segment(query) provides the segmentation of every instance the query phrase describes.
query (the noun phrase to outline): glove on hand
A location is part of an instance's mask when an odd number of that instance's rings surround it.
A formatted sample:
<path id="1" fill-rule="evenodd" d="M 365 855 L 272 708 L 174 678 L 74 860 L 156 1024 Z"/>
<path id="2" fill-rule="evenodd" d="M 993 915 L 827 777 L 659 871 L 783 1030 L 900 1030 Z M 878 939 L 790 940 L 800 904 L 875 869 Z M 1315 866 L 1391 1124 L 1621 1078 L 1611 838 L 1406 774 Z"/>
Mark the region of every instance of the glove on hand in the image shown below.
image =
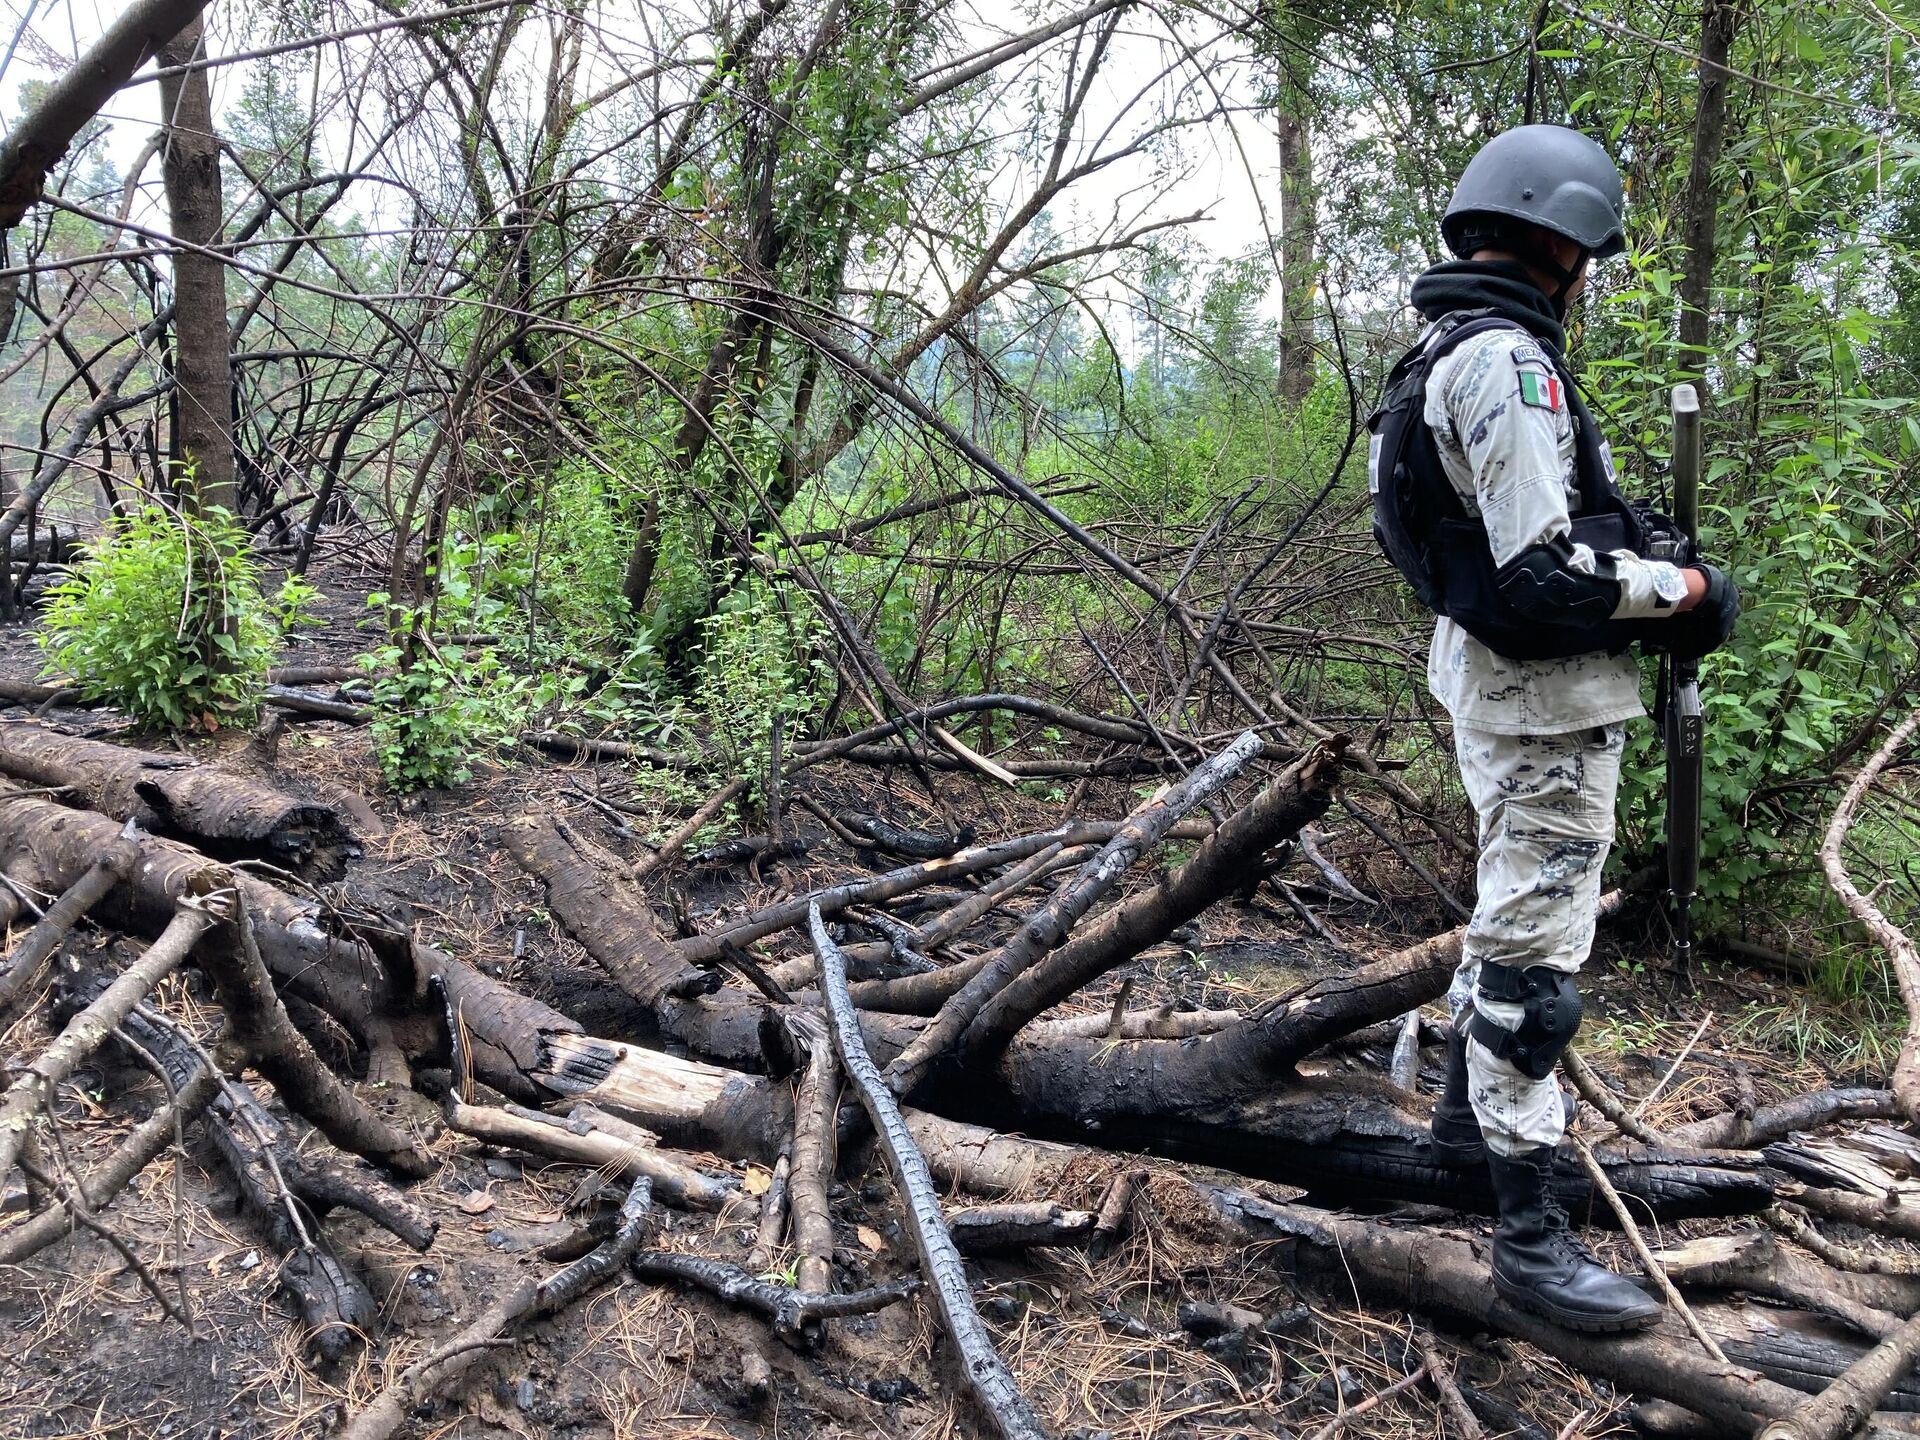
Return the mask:
<path id="1" fill-rule="evenodd" d="M 1684 661 L 1697 660 L 1725 644 L 1730 637 L 1740 614 L 1740 597 L 1737 589 L 1725 572 L 1710 564 L 1701 563 L 1692 566 L 1706 576 L 1707 588 L 1701 600 L 1692 608 L 1669 617 L 1661 625 L 1663 646 L 1677 659 Z"/>

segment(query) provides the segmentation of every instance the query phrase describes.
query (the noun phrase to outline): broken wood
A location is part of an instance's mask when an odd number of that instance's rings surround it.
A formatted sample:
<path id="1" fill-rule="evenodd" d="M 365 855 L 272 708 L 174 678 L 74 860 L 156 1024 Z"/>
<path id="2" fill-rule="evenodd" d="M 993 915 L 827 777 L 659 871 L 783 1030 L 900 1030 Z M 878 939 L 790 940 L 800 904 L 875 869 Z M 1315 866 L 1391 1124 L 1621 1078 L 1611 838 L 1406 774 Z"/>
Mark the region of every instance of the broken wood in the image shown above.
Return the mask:
<path id="1" fill-rule="evenodd" d="M 1908 1028 L 1891 1075 L 1890 1087 L 1908 1124 L 1920 1123 L 1920 949 L 1853 883 L 1840 850 L 1866 791 L 1920 725 L 1920 708 L 1916 708 L 1891 732 L 1850 783 L 1838 804 L 1818 852 L 1830 886 L 1845 906 L 1888 956 L 1908 1017 Z"/>
<path id="2" fill-rule="evenodd" d="M 946 1225 L 956 1247 L 967 1256 L 1011 1253 L 1037 1247 L 1078 1247 L 1093 1241 L 1100 1216 L 1091 1210 L 1067 1210 L 1054 1200 L 975 1206 L 949 1211 L 946 1217 Z"/>
<path id="3" fill-rule="evenodd" d="M 750 788 L 751 780 L 740 778 L 733 781 L 709 798 L 677 829 L 652 852 L 632 867 L 631 879 L 636 884 L 672 860 L 704 827 L 712 822 L 728 804 L 744 796 Z"/>
<path id="4" fill-rule="evenodd" d="M 959 1354 L 959 1369 L 968 1393 L 1003 1440 L 1043 1440 L 1046 1433 L 999 1355 L 974 1306 L 964 1266 L 946 1230 L 933 1180 L 908 1130 L 886 1081 L 868 1056 L 847 987 L 843 963 L 815 905 L 810 916 L 812 938 L 820 966 L 825 1017 L 836 1054 L 873 1127 L 876 1139 L 907 1205 L 909 1228 L 922 1266 L 933 1287 L 936 1309 Z"/>
<path id="5" fill-rule="evenodd" d="M 127 876 L 140 851 L 134 842 L 135 832 L 130 821 L 126 834 L 105 846 L 86 870 L 59 897 L 8 957 L 7 968 L 0 976 L 0 1017 L 22 996 L 38 984 L 49 961 L 72 926 Z"/>
<path id="6" fill-rule="evenodd" d="M 822 1294 L 832 1291 L 833 1226 L 827 1197 L 836 1166 L 834 1118 L 839 1109 L 840 1075 L 831 1044 L 820 1021 L 812 1015 L 797 1013 L 788 1015 L 788 1024 L 808 1048 L 809 1059 L 798 1086 L 794 1106 L 794 1132 L 789 1190 L 793 1239 L 797 1254 L 796 1285 L 803 1293 Z"/>
<path id="7" fill-rule="evenodd" d="M 351 834 L 341 814 L 331 806 L 302 801 L 259 781 L 185 759 L 63 734 L 33 723 L 0 723 L 0 773 L 39 786 L 64 790 L 72 800 L 117 820 L 132 821 L 143 830 L 187 839 L 215 859 L 259 858 L 312 879 L 331 880 L 342 875 Z"/>
<path id="8" fill-rule="evenodd" d="M 1663 1269 L 1676 1284 L 1696 1289 L 1744 1291 L 1814 1312 L 1830 1315 L 1876 1341 L 1900 1327 L 1895 1311 L 1904 1314 L 1920 1308 L 1920 1279 L 1894 1276 L 1867 1276 L 1840 1270 L 1781 1246 L 1771 1232 L 1763 1230 L 1735 1235 L 1699 1237 L 1656 1255 Z"/>
<path id="9" fill-rule="evenodd" d="M 736 1182 L 711 1176 L 689 1163 L 655 1148 L 637 1146 L 598 1131 L 579 1135 L 558 1121 L 540 1120 L 494 1107 L 469 1105 L 449 1095 L 443 1110 L 449 1128 L 489 1143 L 521 1149 L 553 1159 L 594 1167 L 617 1179 L 648 1178 L 658 1199 L 682 1209 L 719 1211 L 737 1191 Z"/>
<path id="10" fill-rule="evenodd" d="M 1798 1187 L 1782 1191 L 1782 1197 L 1823 1218 L 1843 1221 L 1870 1230 L 1908 1240 L 1920 1240 L 1920 1206 L 1905 1203 L 1900 1192 L 1890 1191 L 1879 1197 L 1858 1194 L 1835 1189 Z"/>
<path id="11" fill-rule="evenodd" d="M 1275 1205 L 1242 1192 L 1213 1191 L 1223 1221 L 1250 1237 L 1273 1242 L 1266 1254 L 1332 1295 L 1357 1296 L 1373 1304 L 1409 1309 L 1468 1335 L 1487 1328 L 1525 1340 L 1582 1371 L 1635 1391 L 1668 1399 L 1744 1434 L 1798 1406 L 1799 1392 L 1747 1370 L 1706 1361 L 1678 1321 L 1669 1319 L 1638 1335 L 1598 1337 L 1578 1335 L 1522 1312 L 1498 1298 L 1491 1282 L 1484 1242 L 1420 1226 L 1345 1218 L 1296 1206 Z"/>
<path id="12" fill-rule="evenodd" d="M 208 908 L 183 906 L 149 949 L 106 987 L 99 997 L 71 1019 L 62 1032 L 27 1068 L 0 1099 L 0 1177 L 12 1169 L 37 1112 L 52 1102 L 58 1086 L 122 1024 L 158 981 L 184 962 L 192 948 L 214 922 L 215 916 Z"/>

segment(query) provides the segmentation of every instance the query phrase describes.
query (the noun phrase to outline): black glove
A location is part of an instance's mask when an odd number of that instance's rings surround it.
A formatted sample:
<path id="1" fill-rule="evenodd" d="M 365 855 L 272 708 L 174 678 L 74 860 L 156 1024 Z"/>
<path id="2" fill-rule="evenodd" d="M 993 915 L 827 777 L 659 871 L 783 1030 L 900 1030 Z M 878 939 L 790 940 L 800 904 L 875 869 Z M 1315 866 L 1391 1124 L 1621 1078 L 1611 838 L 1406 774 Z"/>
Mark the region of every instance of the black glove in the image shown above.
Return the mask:
<path id="1" fill-rule="evenodd" d="M 1704 574 L 1707 584 L 1705 594 L 1695 606 L 1659 622 L 1662 646 L 1677 659 L 1684 661 L 1698 660 L 1725 644 L 1731 636 L 1740 613 L 1740 598 L 1737 589 L 1725 572 L 1710 564 L 1700 563 L 1690 567 Z"/>

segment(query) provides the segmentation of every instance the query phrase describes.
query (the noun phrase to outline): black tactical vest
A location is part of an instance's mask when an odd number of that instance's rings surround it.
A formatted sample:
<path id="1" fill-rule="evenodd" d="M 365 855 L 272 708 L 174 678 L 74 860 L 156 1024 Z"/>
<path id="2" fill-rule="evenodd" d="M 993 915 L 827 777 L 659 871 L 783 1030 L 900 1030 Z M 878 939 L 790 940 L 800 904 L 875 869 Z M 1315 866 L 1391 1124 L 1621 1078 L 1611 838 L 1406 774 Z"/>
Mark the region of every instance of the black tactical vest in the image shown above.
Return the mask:
<path id="1" fill-rule="evenodd" d="M 1485 526 L 1478 517 L 1470 517 L 1443 468 L 1424 410 L 1428 379 L 1436 362 L 1470 337 L 1496 328 L 1527 334 L 1520 325 L 1487 309 L 1450 312 L 1393 366 L 1379 408 L 1368 419 L 1377 452 L 1372 465 L 1374 536 L 1425 607 L 1454 621 L 1495 653 L 1516 660 L 1558 659 L 1596 652 L 1620 653 L 1633 643 L 1641 627 L 1629 620 L 1569 625 L 1518 610 L 1502 594 Z M 1598 430 L 1562 360 L 1551 359 L 1572 408 L 1579 509 L 1571 518 L 1571 541 L 1602 553 L 1623 549 L 1643 554 L 1647 537 L 1642 517 L 1618 492 L 1602 452 Z"/>

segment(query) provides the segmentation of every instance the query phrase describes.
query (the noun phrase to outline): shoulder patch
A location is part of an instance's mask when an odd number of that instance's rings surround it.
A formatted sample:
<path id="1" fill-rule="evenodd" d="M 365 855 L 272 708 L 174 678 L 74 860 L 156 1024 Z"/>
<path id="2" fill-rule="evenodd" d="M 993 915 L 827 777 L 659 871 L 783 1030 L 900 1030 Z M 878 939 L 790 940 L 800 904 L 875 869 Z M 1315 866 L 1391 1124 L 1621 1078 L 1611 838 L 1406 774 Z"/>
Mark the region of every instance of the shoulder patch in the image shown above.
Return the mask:
<path id="1" fill-rule="evenodd" d="M 1518 376 L 1521 399 L 1526 405 L 1555 411 L 1562 409 L 1563 400 L 1561 383 L 1556 376 L 1523 369 Z"/>
<path id="2" fill-rule="evenodd" d="M 1512 344 L 1510 353 L 1513 361 L 1517 366 L 1535 365 L 1550 371 L 1553 367 L 1551 360 L 1537 341 L 1529 336 L 1516 341 Z"/>

